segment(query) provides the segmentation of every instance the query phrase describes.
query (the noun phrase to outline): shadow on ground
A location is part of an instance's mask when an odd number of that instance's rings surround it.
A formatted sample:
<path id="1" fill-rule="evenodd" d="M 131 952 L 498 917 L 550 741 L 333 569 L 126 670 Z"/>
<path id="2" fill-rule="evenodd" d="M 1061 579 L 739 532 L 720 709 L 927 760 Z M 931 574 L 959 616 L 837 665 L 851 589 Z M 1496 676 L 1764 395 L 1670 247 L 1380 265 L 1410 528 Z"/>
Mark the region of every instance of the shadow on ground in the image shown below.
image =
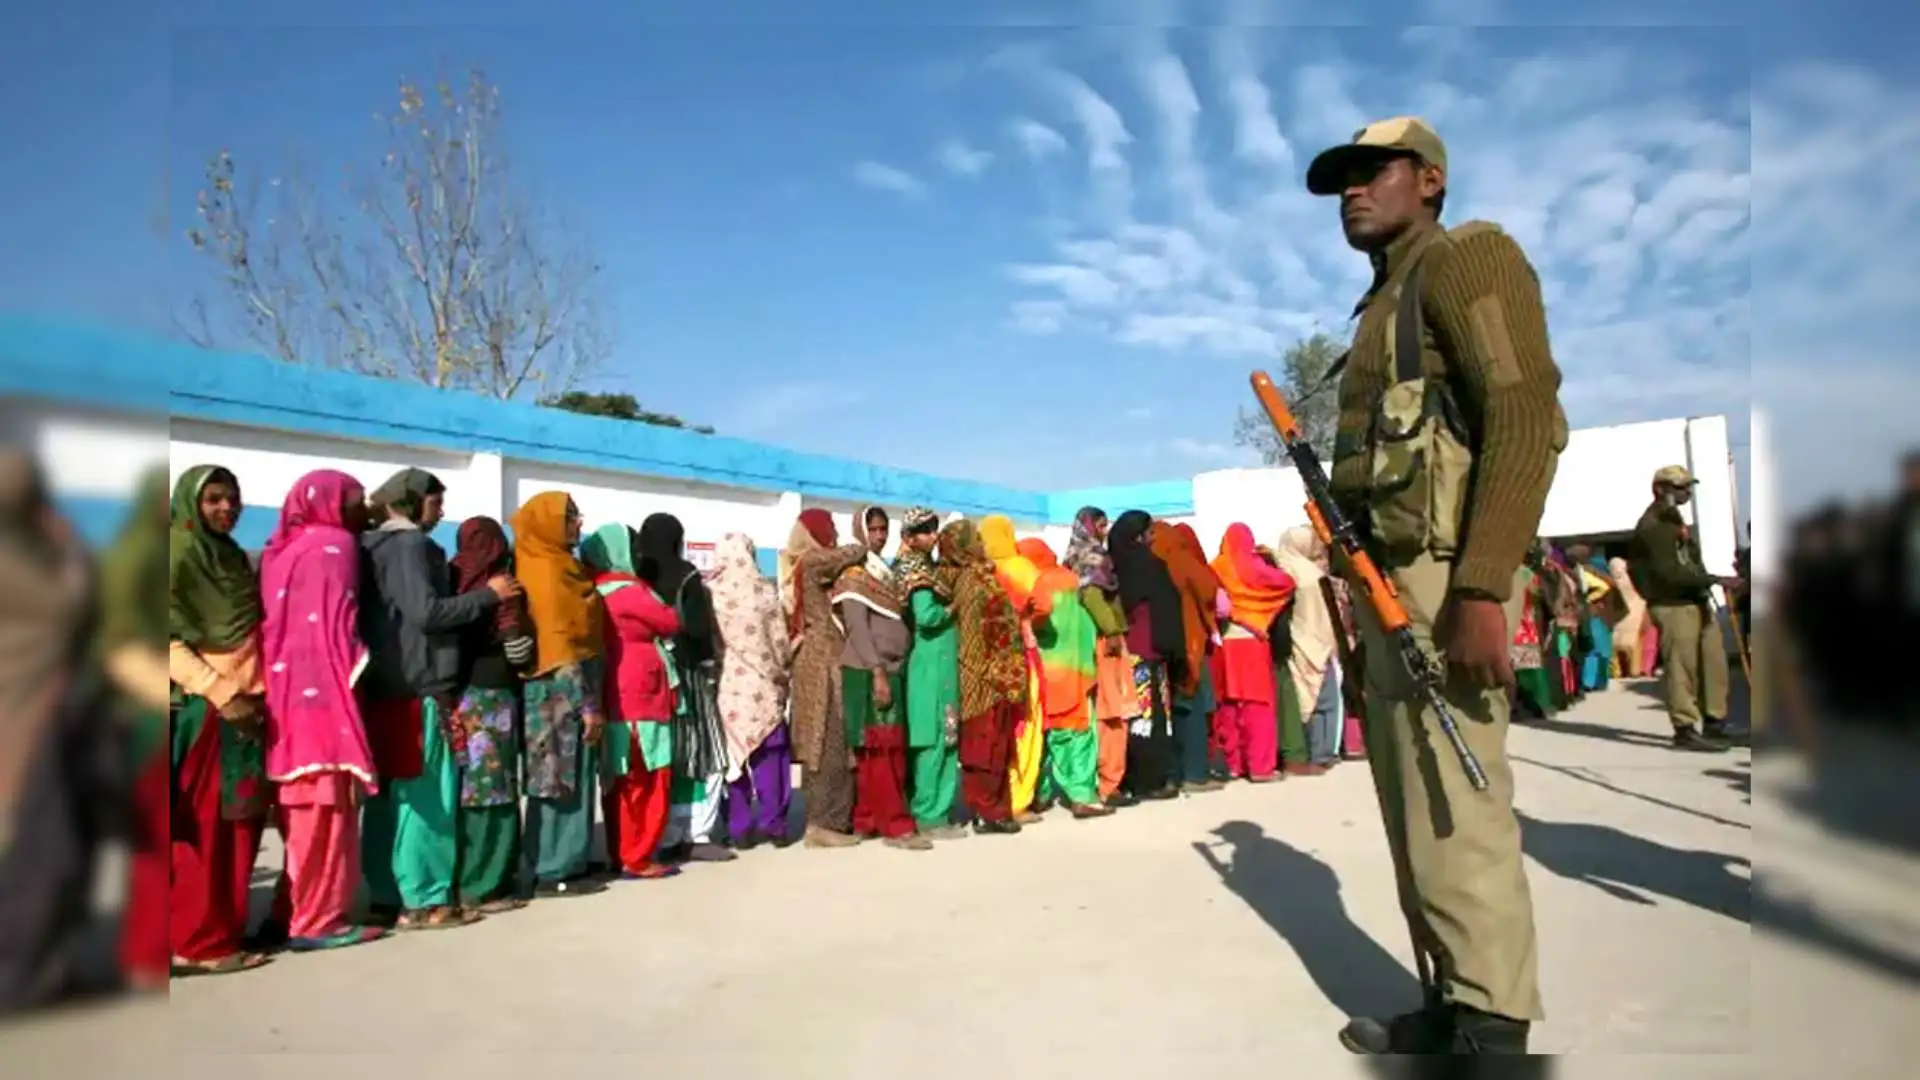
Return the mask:
<path id="1" fill-rule="evenodd" d="M 1920 733 L 1853 724 L 1823 724 L 1821 753 L 1810 763 L 1809 783 L 1787 797 L 1789 807 L 1836 832 L 1908 854 L 1920 854 L 1920 798 L 1915 797 L 1915 777 L 1920 775 Z"/>
<path id="2" fill-rule="evenodd" d="M 1195 842 L 1194 847 L 1219 875 L 1224 885 L 1239 897 L 1296 953 L 1309 975 L 1331 1004 L 1350 1016 L 1389 1015 L 1412 1007 L 1420 998 L 1419 980 L 1347 915 L 1338 877 L 1326 863 L 1268 834 L 1256 823 L 1230 820 L 1213 830 L 1218 843 Z"/>
<path id="3" fill-rule="evenodd" d="M 1752 800 L 1752 767 L 1750 761 L 1739 762 L 1729 768 L 1716 768 L 1704 770 L 1704 775 L 1709 778 L 1725 781 L 1731 789 L 1742 795 L 1745 802 L 1750 804 Z"/>
<path id="4" fill-rule="evenodd" d="M 1764 873 L 1754 894 L 1753 924 L 1760 929 L 1826 952 L 1840 959 L 1912 985 L 1920 986 L 1920 961 L 1868 939 L 1852 921 L 1836 920 L 1820 912 L 1816 904 L 1804 901 L 1787 900 L 1771 895 Z"/>
<path id="5" fill-rule="evenodd" d="M 1635 904 L 1652 905 L 1660 896 L 1745 922 L 1752 918 L 1752 889 L 1750 879 L 1735 874 L 1735 868 L 1752 869 L 1748 859 L 1719 852 L 1675 848 L 1603 825 L 1580 822 L 1549 822 L 1518 812 L 1525 852 L 1544 868 L 1558 876 L 1588 884 L 1616 898 Z"/>
<path id="6" fill-rule="evenodd" d="M 1559 734 L 1623 743 L 1631 745 L 1664 747 L 1670 744 L 1670 737 L 1595 723 L 1569 719 L 1564 715 L 1552 718 L 1531 717 L 1521 722 L 1528 728 Z"/>
<path id="7" fill-rule="evenodd" d="M 1728 827 L 1751 831 L 1751 824 L 1678 803 L 1616 784 L 1592 770 L 1576 766 L 1561 765 L 1542 761 L 1517 754 L 1511 754 L 1510 761 L 1537 768 L 1629 798 Z M 1723 770 L 1708 770 L 1707 776 L 1723 776 Z M 1746 763 L 1741 763 L 1742 768 L 1747 767 Z"/>

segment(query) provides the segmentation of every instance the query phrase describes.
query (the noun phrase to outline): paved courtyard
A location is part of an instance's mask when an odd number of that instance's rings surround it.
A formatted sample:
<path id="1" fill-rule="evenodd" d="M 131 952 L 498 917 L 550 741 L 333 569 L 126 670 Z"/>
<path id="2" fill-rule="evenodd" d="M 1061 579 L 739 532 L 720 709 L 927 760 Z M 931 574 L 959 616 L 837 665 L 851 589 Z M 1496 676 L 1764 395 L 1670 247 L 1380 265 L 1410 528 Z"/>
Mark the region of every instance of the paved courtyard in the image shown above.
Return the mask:
<path id="1" fill-rule="evenodd" d="M 1404 1006 L 1417 992 L 1366 766 L 1343 764 L 1326 777 L 1224 791 L 1081 823 L 1057 814 L 1017 838 L 971 837 L 923 854 L 883 849 L 764 851 L 663 882 L 621 884 L 597 896 L 545 903 L 456 932 L 411 934 L 340 953 L 285 958 L 253 974 L 176 982 L 169 1007 L 134 1005 L 43 1024 L 6 1036 L 9 1075 L 191 1076 L 198 1080 L 379 1074 L 480 1080 L 560 1067 L 575 1076 L 772 1075 L 826 1080 L 1058 1075 L 1227 1077 L 1347 1075 L 1354 1066 L 1332 1039 L 1346 1013 Z M 1748 927 L 1753 814 L 1749 752 L 1681 756 L 1664 748 L 1664 720 L 1644 686 L 1626 685 L 1591 700 L 1551 725 L 1516 728 L 1513 738 L 1550 1019 L 1536 1030 L 1541 1052 L 1651 1054 L 1630 1075 L 1754 1076 L 1750 1062 L 1693 1056 L 1746 1054 L 1751 1046 L 1754 942 Z M 1559 1075 L 1587 1075 L 1574 1061 Z"/>

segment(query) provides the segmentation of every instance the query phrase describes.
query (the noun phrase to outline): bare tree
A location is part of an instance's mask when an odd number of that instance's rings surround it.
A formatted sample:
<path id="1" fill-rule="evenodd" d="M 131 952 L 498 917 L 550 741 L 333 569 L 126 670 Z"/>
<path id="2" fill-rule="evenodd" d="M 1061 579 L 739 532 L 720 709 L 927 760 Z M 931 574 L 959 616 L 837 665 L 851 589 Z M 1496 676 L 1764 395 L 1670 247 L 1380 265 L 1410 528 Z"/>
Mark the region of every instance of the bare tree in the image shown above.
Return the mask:
<path id="1" fill-rule="evenodd" d="M 1326 375 L 1345 352 L 1346 346 L 1325 332 L 1318 332 L 1292 345 L 1283 354 L 1278 384 L 1309 442 L 1324 465 L 1330 467 L 1338 419 L 1337 380 L 1326 382 Z M 1276 465 L 1289 462 L 1283 446 L 1263 410 L 1241 408 L 1235 419 L 1235 444 L 1257 449 L 1266 465 Z"/>
<path id="2" fill-rule="evenodd" d="M 544 396 L 569 391 L 607 356 L 608 346 L 595 301 L 599 265 L 514 185 L 501 144 L 499 92 L 476 71 L 459 88 L 443 79 L 430 89 L 402 80 L 395 112 L 375 116 L 386 132 L 385 153 L 372 170 L 345 166 L 342 198 L 329 200 L 298 166 L 276 179 L 243 172 L 225 150 L 211 158 L 188 241 L 216 265 L 219 287 L 193 296 L 176 322 L 189 337 L 206 346 L 250 346 L 289 361 L 484 393 L 505 400 L 527 393 Z"/>

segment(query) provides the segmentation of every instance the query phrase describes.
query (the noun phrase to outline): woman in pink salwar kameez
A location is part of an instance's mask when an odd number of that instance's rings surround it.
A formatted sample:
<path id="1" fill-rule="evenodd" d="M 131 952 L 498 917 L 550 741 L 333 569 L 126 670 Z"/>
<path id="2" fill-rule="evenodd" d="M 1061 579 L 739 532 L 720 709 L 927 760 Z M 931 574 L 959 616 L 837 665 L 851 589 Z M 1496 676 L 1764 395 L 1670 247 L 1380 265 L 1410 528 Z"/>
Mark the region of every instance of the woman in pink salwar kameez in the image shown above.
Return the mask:
<path id="1" fill-rule="evenodd" d="M 363 796 L 377 791 L 377 780 L 353 684 L 366 655 L 357 630 L 360 559 L 355 533 L 365 528 L 367 517 L 362 486 L 350 476 L 334 470 L 317 470 L 296 481 L 283 506 L 279 522 L 261 557 L 268 718 L 266 760 L 268 778 L 277 784 L 287 848 L 286 864 L 292 903 L 289 949 L 308 951 L 358 944 L 378 938 L 385 932 L 352 924 L 348 917 L 360 879 L 359 807 Z"/>

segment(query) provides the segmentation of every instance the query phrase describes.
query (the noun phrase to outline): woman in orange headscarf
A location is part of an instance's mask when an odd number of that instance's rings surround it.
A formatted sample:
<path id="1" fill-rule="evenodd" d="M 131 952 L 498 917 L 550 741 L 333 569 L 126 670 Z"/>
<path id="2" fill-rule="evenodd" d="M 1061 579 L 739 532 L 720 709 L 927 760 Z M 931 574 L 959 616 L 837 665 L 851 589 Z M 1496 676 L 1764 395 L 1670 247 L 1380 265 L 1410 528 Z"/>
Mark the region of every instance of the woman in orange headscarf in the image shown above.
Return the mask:
<path id="1" fill-rule="evenodd" d="M 1149 533 L 1149 550 L 1165 564 L 1180 594 L 1186 662 L 1174 675 L 1171 721 L 1182 789 L 1189 792 L 1215 791 L 1224 785 L 1212 775 L 1212 738 L 1213 690 L 1209 656 L 1221 641 L 1218 623 L 1229 608 L 1221 581 L 1209 565 L 1200 542 L 1190 526 L 1157 521 Z"/>
<path id="2" fill-rule="evenodd" d="M 1218 555 L 1211 564 L 1229 598 L 1229 622 L 1222 634 L 1223 642 L 1213 659 L 1216 692 L 1219 702 L 1214 720 L 1228 775 L 1264 784 L 1278 778 L 1278 730 L 1273 722 L 1275 695 L 1274 668 L 1267 641 L 1269 629 L 1291 599 L 1296 584 L 1286 572 L 1266 563 L 1256 552 L 1253 534 L 1247 525 L 1235 522 L 1226 529 Z"/>
<path id="3" fill-rule="evenodd" d="M 1079 576 L 1064 567 L 1043 539 L 1030 538 L 1019 541 L 1016 549 L 1040 571 L 1034 587 L 1033 631 L 1041 665 L 1047 772 L 1047 779 L 1075 818 L 1103 817 L 1113 812 L 1101 802 L 1098 786 L 1099 735 L 1091 721 L 1090 700 L 1096 686 L 1096 626 L 1081 598 Z"/>
<path id="4" fill-rule="evenodd" d="M 559 490 L 535 494 L 512 518 L 515 569 L 535 633 L 535 655 L 524 693 L 524 785 L 526 797 L 523 858 L 534 865 L 536 895 L 557 897 L 593 891 L 584 881 L 593 843 L 594 761 L 603 721 L 602 703 L 605 605 L 590 572 L 573 554 L 581 536 L 581 514 L 569 495 Z"/>

